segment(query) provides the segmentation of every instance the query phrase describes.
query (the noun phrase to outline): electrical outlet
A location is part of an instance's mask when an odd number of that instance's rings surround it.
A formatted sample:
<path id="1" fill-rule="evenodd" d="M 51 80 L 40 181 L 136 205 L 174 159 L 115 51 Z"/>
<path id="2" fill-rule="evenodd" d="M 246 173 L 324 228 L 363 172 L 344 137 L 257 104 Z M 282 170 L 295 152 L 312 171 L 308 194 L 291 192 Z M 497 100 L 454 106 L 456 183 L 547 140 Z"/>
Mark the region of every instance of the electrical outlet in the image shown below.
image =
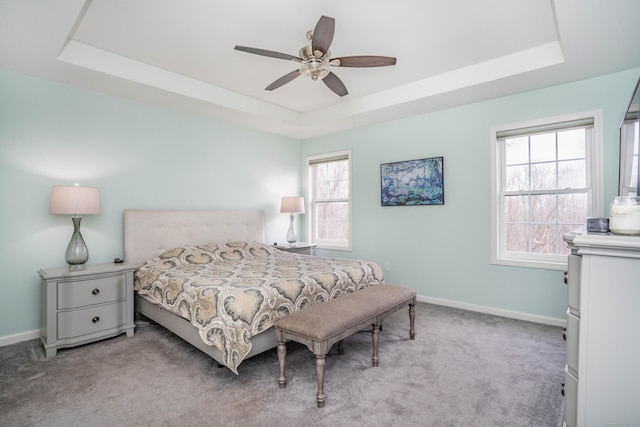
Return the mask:
<path id="1" fill-rule="evenodd" d="M 391 269 L 391 263 L 389 261 L 385 261 L 384 264 L 384 270 L 386 271 L 390 271 Z"/>

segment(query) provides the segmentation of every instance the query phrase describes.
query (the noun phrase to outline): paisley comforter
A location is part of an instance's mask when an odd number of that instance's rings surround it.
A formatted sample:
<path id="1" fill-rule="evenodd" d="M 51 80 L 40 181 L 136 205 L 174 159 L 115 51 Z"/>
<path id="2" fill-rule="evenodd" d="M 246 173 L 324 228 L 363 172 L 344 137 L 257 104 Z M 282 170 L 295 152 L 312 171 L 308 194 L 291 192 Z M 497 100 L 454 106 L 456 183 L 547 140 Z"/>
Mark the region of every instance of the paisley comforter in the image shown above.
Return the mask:
<path id="1" fill-rule="evenodd" d="M 279 318 L 302 308 L 383 282 L 382 270 L 376 263 L 357 260 L 326 258 L 285 252 L 263 244 L 243 241 L 217 245 L 202 245 L 175 248 L 143 264 L 136 270 L 134 278 L 134 290 L 188 320 L 197 327 L 204 342 L 220 349 L 225 358 L 225 363 L 236 375 L 238 366 L 251 349 L 250 338 L 272 326 Z"/>

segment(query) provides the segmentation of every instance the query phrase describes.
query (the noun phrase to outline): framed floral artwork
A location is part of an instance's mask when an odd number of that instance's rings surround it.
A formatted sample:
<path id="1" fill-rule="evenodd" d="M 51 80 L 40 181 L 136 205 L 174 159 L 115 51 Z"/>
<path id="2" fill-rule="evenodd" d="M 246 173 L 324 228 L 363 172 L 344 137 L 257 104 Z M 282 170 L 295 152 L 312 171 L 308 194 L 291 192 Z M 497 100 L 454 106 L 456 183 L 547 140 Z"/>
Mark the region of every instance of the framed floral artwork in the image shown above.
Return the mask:
<path id="1" fill-rule="evenodd" d="M 434 157 L 422 159 L 381 164 L 381 206 L 439 205 L 444 205 L 443 157 Z"/>

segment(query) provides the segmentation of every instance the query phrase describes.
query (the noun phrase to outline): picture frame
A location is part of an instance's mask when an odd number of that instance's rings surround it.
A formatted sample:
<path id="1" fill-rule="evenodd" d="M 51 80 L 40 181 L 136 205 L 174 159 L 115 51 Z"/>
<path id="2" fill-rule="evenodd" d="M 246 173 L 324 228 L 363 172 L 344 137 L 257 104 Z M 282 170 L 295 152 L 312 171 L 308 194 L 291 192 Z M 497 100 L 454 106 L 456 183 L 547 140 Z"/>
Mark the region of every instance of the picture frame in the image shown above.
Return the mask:
<path id="1" fill-rule="evenodd" d="M 404 206 L 427 205 L 444 205 L 444 157 L 439 157 L 428 158 L 380 164 L 381 184 L 381 206 Z"/>

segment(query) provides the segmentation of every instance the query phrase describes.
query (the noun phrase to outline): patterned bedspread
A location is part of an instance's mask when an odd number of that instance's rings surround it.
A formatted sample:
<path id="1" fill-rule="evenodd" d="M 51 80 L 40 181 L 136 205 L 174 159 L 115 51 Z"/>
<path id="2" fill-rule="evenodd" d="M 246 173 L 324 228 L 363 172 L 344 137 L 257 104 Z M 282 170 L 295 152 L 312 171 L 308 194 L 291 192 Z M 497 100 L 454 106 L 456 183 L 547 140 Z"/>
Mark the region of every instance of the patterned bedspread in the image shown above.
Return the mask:
<path id="1" fill-rule="evenodd" d="M 301 308 L 331 299 L 382 282 L 383 274 L 379 266 L 372 262 L 347 259 L 327 258 L 289 253 L 257 242 L 232 242 L 221 245 L 204 245 L 175 248 L 141 265 L 135 273 L 134 286 L 137 292 L 152 299 L 167 309 L 185 318 L 198 328 L 204 342 L 217 347 L 224 355 L 226 364 L 236 375 L 238 366 L 251 349 L 250 338 L 274 325 L 277 319 Z"/>

